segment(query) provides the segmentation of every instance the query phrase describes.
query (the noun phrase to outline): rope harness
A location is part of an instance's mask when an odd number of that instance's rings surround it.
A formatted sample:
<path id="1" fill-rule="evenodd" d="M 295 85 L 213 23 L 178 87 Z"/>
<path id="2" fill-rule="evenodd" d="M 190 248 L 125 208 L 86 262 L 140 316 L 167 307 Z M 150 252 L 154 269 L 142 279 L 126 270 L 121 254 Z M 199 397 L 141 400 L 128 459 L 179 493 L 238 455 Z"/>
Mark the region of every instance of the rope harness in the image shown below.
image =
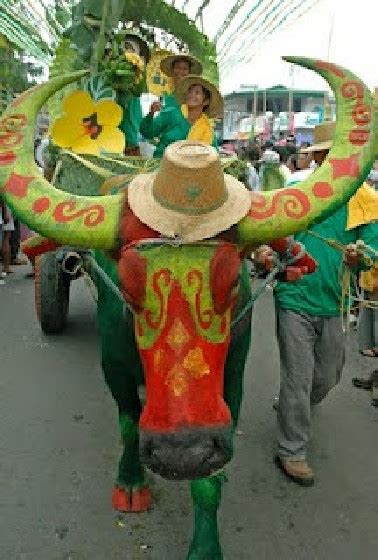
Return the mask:
<path id="1" fill-rule="evenodd" d="M 300 244 L 301 248 L 297 255 L 293 256 L 291 250 L 294 242 L 291 238 L 286 252 L 281 254 L 273 252 L 273 265 L 271 270 L 258 288 L 253 292 L 244 306 L 237 314 L 231 323 L 231 327 L 236 326 L 246 315 L 252 308 L 257 299 L 276 278 L 280 274 L 289 266 L 293 264 L 303 257 L 305 250 L 304 246 Z M 83 278 L 96 302 L 97 298 L 95 287 L 92 277 L 93 273 L 98 276 L 111 291 L 122 303 L 124 307 L 130 314 L 135 315 L 135 311 L 125 300 L 120 289 L 103 269 L 99 265 L 91 253 L 76 252 L 77 258 L 81 260 L 79 264 L 75 269 L 75 274 L 79 273 Z M 176 247 L 185 245 L 198 246 L 216 246 L 220 243 L 217 241 L 209 241 L 193 243 L 183 243 L 180 239 L 162 238 L 157 239 L 149 239 L 129 244 L 128 247 L 139 248 L 165 246 L 172 246 Z M 63 262 L 64 258 L 64 250 L 58 257 L 58 261 Z"/>
<path id="2" fill-rule="evenodd" d="M 235 327 L 253 307 L 258 298 L 262 295 L 269 285 L 273 284 L 278 275 L 282 274 L 288 266 L 293 265 L 303 257 L 306 251 L 303 244 L 295 240 L 295 244 L 300 245 L 300 250 L 296 256 L 292 254 L 294 239 L 289 237 L 287 250 L 283 253 L 273 252 L 272 257 L 273 261 L 271 270 L 262 282 L 251 295 L 246 303 L 231 322 L 231 327 Z M 124 307 L 131 315 L 135 315 L 135 311 L 125 300 L 120 289 L 104 270 L 100 267 L 91 253 L 87 252 L 80 252 L 72 253 L 72 251 L 65 254 L 72 256 L 74 253 L 78 260 L 78 264 L 75 268 L 73 275 L 79 275 L 83 277 L 95 301 L 98 301 L 95 286 L 92 278 L 93 274 L 97 275 L 111 291 L 122 303 Z M 348 328 L 345 324 L 345 314 L 349 315 L 354 308 L 351 302 L 356 302 L 361 306 L 378 310 L 378 301 L 367 300 L 362 297 L 362 292 L 358 286 L 357 276 L 351 270 L 343 259 L 340 272 L 340 280 L 342 287 L 341 315 L 343 332 L 347 332 Z M 179 238 L 161 238 L 157 239 L 148 239 L 127 245 L 136 249 L 152 247 L 161 247 L 196 246 L 209 246 L 214 247 L 220 243 L 216 241 L 206 241 L 194 243 L 185 243 Z M 370 268 L 378 257 L 378 252 L 360 240 L 356 242 L 357 251 L 363 260 L 365 266 Z M 312 231 L 307 231 L 306 233 L 320 240 L 336 250 L 340 251 L 345 255 L 347 250 L 346 246 L 334 240 L 326 238 Z M 63 263 L 65 252 L 61 251 L 57 256 L 59 262 Z M 356 295 L 352 296 L 352 283 Z"/>
<path id="3" fill-rule="evenodd" d="M 378 301 L 374 301 L 363 298 L 363 291 L 358 285 L 358 276 L 350 268 L 343 259 L 339 273 L 339 277 L 342 288 L 341 307 L 341 316 L 343 333 L 349 331 L 349 321 L 345 325 L 345 316 L 349 317 L 352 311 L 362 307 L 378 310 Z M 378 257 L 378 252 L 362 240 L 358 240 L 356 243 L 357 252 L 362 260 L 365 267 L 371 268 Z M 347 246 L 329 238 L 326 238 L 313 231 L 307 231 L 306 233 L 320 240 L 329 246 L 341 252 L 344 256 L 347 251 Z M 353 285 L 355 296 L 352 292 Z M 352 303 L 358 303 L 357 307 Z"/>

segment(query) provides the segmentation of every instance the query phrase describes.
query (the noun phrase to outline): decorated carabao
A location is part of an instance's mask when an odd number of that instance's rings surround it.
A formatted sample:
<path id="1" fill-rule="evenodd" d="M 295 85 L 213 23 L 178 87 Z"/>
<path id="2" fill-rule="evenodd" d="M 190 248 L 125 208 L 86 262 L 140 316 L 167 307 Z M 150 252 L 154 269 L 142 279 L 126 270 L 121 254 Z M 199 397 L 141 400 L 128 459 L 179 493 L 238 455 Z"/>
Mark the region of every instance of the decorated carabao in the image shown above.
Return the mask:
<path id="1" fill-rule="evenodd" d="M 318 72 L 326 78 L 335 92 L 338 108 L 334 145 L 322 166 L 300 185 L 265 193 L 251 193 L 233 177 L 223 173 L 217 152 L 210 146 L 197 142 L 183 141 L 168 146 L 158 172 L 136 176 L 124 193 L 98 197 L 73 196 L 53 188 L 40 174 L 34 163 L 32 133 L 36 112 L 51 94 L 83 74 L 57 78 L 27 92 L 10 106 L 0 124 L 0 180 L 2 194 L 13 211 L 35 231 L 59 244 L 69 244 L 94 249 L 97 263 L 120 289 L 124 300 L 99 276 L 97 280 L 98 298 L 98 320 L 101 337 L 102 364 L 106 380 L 118 407 L 123 449 L 112 497 L 113 506 L 120 511 L 145 511 L 151 504 L 151 494 L 145 479 L 144 464 L 168 479 L 191 479 L 195 516 L 195 530 L 189 553 L 190 560 L 219 560 L 222 556 L 217 527 L 217 511 L 220 501 L 223 476 L 219 470 L 231 460 L 233 434 L 238 418 L 242 394 L 243 372 L 250 341 L 250 286 L 243 259 L 246 249 L 303 230 L 343 205 L 363 181 L 373 162 L 376 124 L 371 94 L 358 78 L 343 68 L 316 60 L 288 59 Z M 88 119 L 98 127 L 100 120 L 93 114 L 83 115 L 82 134 L 90 134 Z M 146 403 L 142 406 L 138 394 L 138 385 L 146 384 Z M 286 252 L 290 244 L 274 242 L 276 252 Z M 299 271 L 310 272 L 313 264 L 309 259 Z M 129 307 L 125 313 L 123 302 Z"/>

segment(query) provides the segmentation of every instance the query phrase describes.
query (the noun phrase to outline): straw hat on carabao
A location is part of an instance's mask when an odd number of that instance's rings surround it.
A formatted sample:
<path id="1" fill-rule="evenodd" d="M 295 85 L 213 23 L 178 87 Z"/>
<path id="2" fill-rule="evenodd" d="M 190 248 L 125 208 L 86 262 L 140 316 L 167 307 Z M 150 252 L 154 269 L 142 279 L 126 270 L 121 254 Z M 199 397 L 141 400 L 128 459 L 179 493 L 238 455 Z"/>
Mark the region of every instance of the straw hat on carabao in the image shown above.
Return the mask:
<path id="1" fill-rule="evenodd" d="M 251 203 L 250 193 L 241 182 L 230 175 L 223 173 L 219 156 L 216 150 L 205 143 L 185 140 L 173 143 L 166 148 L 159 170 L 154 173 L 138 175 L 130 184 L 127 191 L 129 205 L 136 216 L 144 223 L 164 236 L 181 239 L 186 242 L 193 242 L 213 237 L 237 223 L 248 213 Z"/>
<path id="2" fill-rule="evenodd" d="M 175 54 L 169 55 L 165 57 L 161 60 L 160 67 L 161 71 L 169 77 L 173 77 L 173 66 L 175 62 L 183 60 L 189 63 L 189 70 L 190 74 L 194 74 L 198 75 L 202 74 L 203 68 L 201 62 L 191 55 L 187 54 L 179 53 L 181 54 Z"/>
<path id="3" fill-rule="evenodd" d="M 321 151 L 330 149 L 332 145 L 335 129 L 335 122 L 325 122 L 315 126 L 314 131 L 314 144 L 307 148 L 303 148 L 299 151 L 302 153 L 307 153 Z"/>
<path id="4" fill-rule="evenodd" d="M 185 102 L 189 88 L 193 85 L 200 85 L 209 91 L 210 95 L 210 101 L 208 106 L 204 111 L 207 116 L 211 118 L 221 117 L 223 114 L 224 105 L 222 96 L 216 86 L 208 80 L 200 76 L 189 75 L 180 80 L 180 81 L 176 88 L 175 94 L 178 101 L 182 104 Z"/>

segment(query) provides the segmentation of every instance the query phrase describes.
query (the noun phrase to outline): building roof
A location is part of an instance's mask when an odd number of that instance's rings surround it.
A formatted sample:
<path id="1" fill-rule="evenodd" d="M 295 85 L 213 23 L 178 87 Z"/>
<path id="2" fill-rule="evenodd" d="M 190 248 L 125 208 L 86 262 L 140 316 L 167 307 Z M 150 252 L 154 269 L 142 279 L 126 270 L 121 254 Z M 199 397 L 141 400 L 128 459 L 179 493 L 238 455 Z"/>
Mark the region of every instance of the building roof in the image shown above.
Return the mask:
<path id="1" fill-rule="evenodd" d="M 266 90 L 267 96 L 273 94 L 278 96 L 289 95 L 290 89 L 284 86 L 277 85 L 266 89 L 262 88 L 257 88 L 256 91 L 258 93 L 262 93 Z M 292 91 L 294 95 L 298 96 L 307 97 L 323 97 L 327 90 L 310 90 L 294 89 L 290 91 Z M 249 97 L 254 94 L 255 88 L 245 88 L 232 92 L 223 96 L 225 100 L 234 97 Z"/>

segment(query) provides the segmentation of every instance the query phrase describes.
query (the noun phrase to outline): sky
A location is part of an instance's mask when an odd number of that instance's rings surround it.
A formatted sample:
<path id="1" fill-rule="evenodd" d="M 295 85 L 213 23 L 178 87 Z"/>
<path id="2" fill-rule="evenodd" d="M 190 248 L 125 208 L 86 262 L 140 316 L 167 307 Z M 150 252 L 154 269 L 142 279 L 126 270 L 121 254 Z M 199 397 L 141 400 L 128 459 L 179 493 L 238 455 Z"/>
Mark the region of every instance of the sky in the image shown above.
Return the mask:
<path id="1" fill-rule="evenodd" d="M 220 39 L 218 57 L 221 73 L 220 87 L 223 94 L 239 89 L 241 85 L 257 86 L 261 88 L 281 84 L 299 89 L 317 89 L 324 90 L 327 86 L 323 79 L 312 72 L 282 61 L 281 55 L 298 55 L 324 59 L 342 65 L 355 72 L 371 88 L 378 86 L 378 72 L 376 38 L 378 27 L 378 0 L 244 0 L 243 6 L 229 28 Z M 212 39 L 237 0 L 211 0 L 203 13 L 204 32 Z M 203 0 L 165 0 L 169 5 L 173 3 L 179 9 L 184 9 L 188 16 L 194 18 L 197 11 Z M 249 12 L 252 12 L 247 24 L 249 29 L 236 31 Z M 274 31 L 273 28 L 288 14 L 287 18 Z M 30 0 L 36 9 L 40 1 Z M 250 60 L 242 60 L 243 56 Z M 46 4 L 51 0 L 44 0 Z"/>
<path id="2" fill-rule="evenodd" d="M 239 16 L 224 35 L 225 58 L 232 57 L 227 71 L 221 71 L 221 84 L 222 94 L 239 89 L 241 84 L 268 87 L 279 84 L 301 89 L 326 89 L 326 83 L 313 72 L 290 65 L 279 58 L 284 55 L 298 55 L 324 59 L 342 65 L 356 73 L 371 88 L 378 86 L 378 72 L 376 40 L 378 28 L 378 0 L 262 0 L 260 5 L 253 14 L 255 21 L 250 30 L 243 35 L 234 32 L 240 21 L 260 0 L 246 0 Z M 204 12 L 204 30 L 212 39 L 227 15 L 236 0 L 211 0 Z M 286 13 L 300 4 L 300 7 L 267 38 L 261 32 L 261 22 L 271 9 L 276 8 L 275 14 Z M 190 0 L 185 9 L 189 16 L 194 16 L 202 0 Z M 243 48 L 251 60 L 247 62 L 237 61 Z M 180 9 L 184 0 L 177 0 L 175 5 Z M 299 14 L 308 10 L 300 19 L 296 19 Z M 265 25 L 268 33 L 269 17 Z M 274 13 L 270 17 L 273 22 Z"/>

